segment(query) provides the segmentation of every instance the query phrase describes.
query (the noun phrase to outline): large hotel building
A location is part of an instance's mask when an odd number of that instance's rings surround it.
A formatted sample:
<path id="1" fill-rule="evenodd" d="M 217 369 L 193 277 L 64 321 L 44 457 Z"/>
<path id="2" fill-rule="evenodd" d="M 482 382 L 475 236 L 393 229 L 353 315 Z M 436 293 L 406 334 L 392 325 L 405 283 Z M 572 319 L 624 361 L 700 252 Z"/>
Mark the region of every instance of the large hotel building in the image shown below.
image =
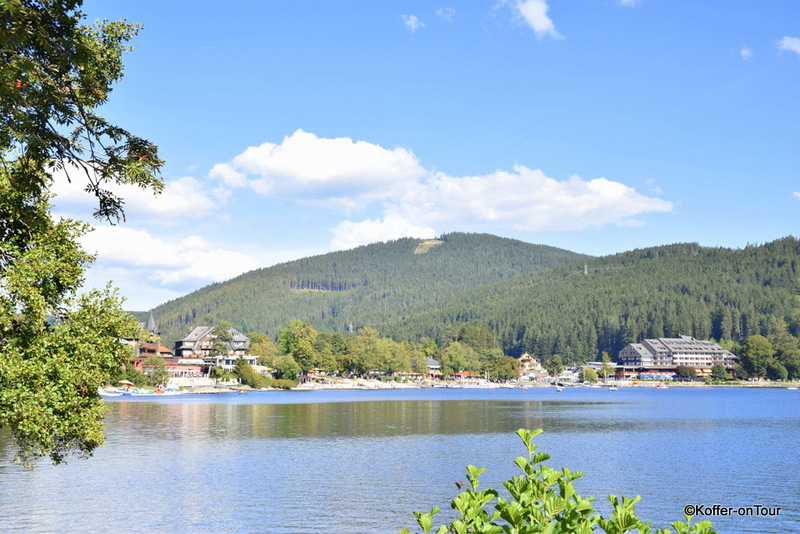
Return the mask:
<path id="1" fill-rule="evenodd" d="M 721 364 L 729 371 L 733 370 L 736 362 L 736 356 L 715 343 L 695 339 L 690 336 L 681 335 L 677 338 L 646 339 L 639 343 L 632 343 L 625 346 L 619 353 L 617 375 L 626 378 L 630 378 L 642 375 L 670 375 L 674 373 L 676 367 L 681 366 L 694 367 L 697 371 L 698 376 L 711 374 L 711 367 L 716 364 Z"/>

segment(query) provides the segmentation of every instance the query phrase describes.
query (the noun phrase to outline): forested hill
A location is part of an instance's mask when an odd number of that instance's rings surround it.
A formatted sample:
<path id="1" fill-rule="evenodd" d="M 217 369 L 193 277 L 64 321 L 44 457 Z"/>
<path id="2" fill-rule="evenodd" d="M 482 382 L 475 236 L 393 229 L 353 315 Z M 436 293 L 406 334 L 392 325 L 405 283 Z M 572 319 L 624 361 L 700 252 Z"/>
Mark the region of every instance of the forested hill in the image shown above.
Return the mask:
<path id="1" fill-rule="evenodd" d="M 466 291 L 438 304 L 436 308 L 418 308 L 403 324 L 394 324 L 384 329 L 384 334 L 400 339 L 423 335 L 439 340 L 446 339 L 449 323 L 489 324 L 507 353 L 515 356 L 526 350 L 545 357 L 558 353 L 566 364 L 596 359 L 603 350 L 614 356 L 625 344 L 650 338 L 692 335 L 699 339 L 729 340 L 739 342 L 752 335 L 779 337 L 789 333 L 797 338 L 800 332 L 800 242 L 791 236 L 771 243 L 737 250 L 702 247 L 696 244 L 681 244 L 644 249 L 589 260 L 584 264 L 568 266 Z"/>
<path id="2" fill-rule="evenodd" d="M 227 282 L 214 284 L 153 309 L 154 319 L 162 331 L 162 340 L 169 346 L 195 326 L 215 324 L 221 320 L 227 321 L 242 332 L 263 332 L 275 338 L 291 319 L 307 317 L 318 330 L 345 332 L 351 323 L 356 328 L 368 325 L 383 331 L 385 326 L 400 324 L 409 319 L 410 310 L 436 310 L 444 302 L 465 291 L 578 262 L 582 264 L 591 257 L 555 248 L 483 234 L 452 233 L 430 241 L 407 238 L 303 259 L 249 272 Z"/>

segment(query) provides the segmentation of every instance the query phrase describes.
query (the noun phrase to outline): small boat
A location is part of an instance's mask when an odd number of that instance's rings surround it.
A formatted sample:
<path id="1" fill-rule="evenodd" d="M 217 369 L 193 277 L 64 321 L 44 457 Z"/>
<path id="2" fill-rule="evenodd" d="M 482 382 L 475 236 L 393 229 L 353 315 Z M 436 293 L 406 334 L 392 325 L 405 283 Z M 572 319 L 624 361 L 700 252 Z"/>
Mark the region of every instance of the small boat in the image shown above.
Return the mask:
<path id="1" fill-rule="evenodd" d="M 796 390 L 799 388 L 792 386 L 785 388 L 788 390 Z"/>
<path id="2" fill-rule="evenodd" d="M 612 391 L 616 391 L 619 389 L 615 386 L 611 386 L 607 388 L 609 389 L 607 390 Z"/>
<path id="3" fill-rule="evenodd" d="M 558 392 L 562 392 L 563 390 L 563 388 L 561 387 L 557 387 L 556 390 Z"/>

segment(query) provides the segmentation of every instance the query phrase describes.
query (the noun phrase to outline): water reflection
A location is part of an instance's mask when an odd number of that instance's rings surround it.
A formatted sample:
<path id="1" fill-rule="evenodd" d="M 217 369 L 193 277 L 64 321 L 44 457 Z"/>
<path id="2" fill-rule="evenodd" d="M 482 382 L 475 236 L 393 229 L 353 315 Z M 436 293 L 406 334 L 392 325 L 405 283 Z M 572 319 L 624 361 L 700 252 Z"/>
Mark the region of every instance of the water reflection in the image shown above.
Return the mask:
<path id="1" fill-rule="evenodd" d="M 202 404 L 116 403 L 114 411 L 108 418 L 108 424 L 118 429 L 115 437 L 135 436 L 139 439 L 173 442 L 202 440 L 212 442 L 263 439 L 333 438 L 358 436 L 367 437 L 391 437 L 424 434 L 502 433 L 512 431 L 521 426 L 532 427 L 554 424 L 561 421 L 559 415 L 569 404 L 532 401 L 519 403 L 480 401 L 429 401 L 421 401 L 324 403 L 320 404 Z"/>
<path id="2" fill-rule="evenodd" d="M 395 532 L 402 526 L 414 526 L 411 511 L 442 507 L 442 521 L 449 517 L 449 503 L 468 463 L 488 468 L 482 483 L 498 488 L 503 479 L 518 473 L 510 460 L 523 452 L 513 431 L 520 427 L 545 429 L 537 441 L 541 449 L 554 455 L 550 467 L 565 466 L 588 473 L 578 484 L 580 494 L 599 496 L 597 504 L 603 511 L 605 494 L 642 495 L 641 515 L 661 526 L 681 517 L 681 505 L 698 500 L 740 506 L 758 502 L 787 509 L 778 520 L 714 519 L 724 532 L 800 531 L 800 520 L 793 495 L 786 495 L 799 464 L 793 451 L 800 428 L 798 403 L 784 391 L 671 391 L 636 391 L 498 391 L 320 392 L 114 401 L 107 421 L 108 441 L 93 459 L 55 468 L 43 461 L 32 473 L 6 462 L 0 462 L 0 531 L 107 531 L 110 525 L 126 525 L 126 530 L 185 532 L 230 530 L 248 532 Z M 0 430 L 0 454 L 5 459 L 14 456 L 7 434 Z"/>

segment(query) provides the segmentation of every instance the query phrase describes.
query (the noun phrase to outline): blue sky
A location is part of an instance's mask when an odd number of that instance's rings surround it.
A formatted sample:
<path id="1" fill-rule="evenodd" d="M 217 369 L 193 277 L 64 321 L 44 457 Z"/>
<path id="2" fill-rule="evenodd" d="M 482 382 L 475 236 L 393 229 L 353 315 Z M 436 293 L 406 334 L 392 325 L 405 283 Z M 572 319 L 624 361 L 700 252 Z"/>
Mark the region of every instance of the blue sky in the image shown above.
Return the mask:
<path id="1" fill-rule="evenodd" d="M 83 6 L 89 20 L 127 18 L 144 25 L 126 59 L 126 73 L 103 111 L 108 117 L 160 146 L 166 191 L 159 197 L 126 190 L 128 222 L 112 228 L 90 220 L 91 202 L 77 187 L 56 182 L 56 213 L 90 221 L 96 228 L 83 242 L 99 255 L 86 280 L 91 287 L 111 281 L 120 288 L 128 309 L 145 310 L 213 282 L 227 280 L 247 270 L 297 258 L 405 236 L 428 237 L 451 231 L 484 232 L 596 255 L 678 242 L 738 248 L 797 234 L 800 210 L 800 4 L 794 0 L 753 2 L 658 0 L 483 0 L 433 3 L 426 1 L 361 2 L 307 1 L 156 2 L 149 0 L 90 0 Z"/>

